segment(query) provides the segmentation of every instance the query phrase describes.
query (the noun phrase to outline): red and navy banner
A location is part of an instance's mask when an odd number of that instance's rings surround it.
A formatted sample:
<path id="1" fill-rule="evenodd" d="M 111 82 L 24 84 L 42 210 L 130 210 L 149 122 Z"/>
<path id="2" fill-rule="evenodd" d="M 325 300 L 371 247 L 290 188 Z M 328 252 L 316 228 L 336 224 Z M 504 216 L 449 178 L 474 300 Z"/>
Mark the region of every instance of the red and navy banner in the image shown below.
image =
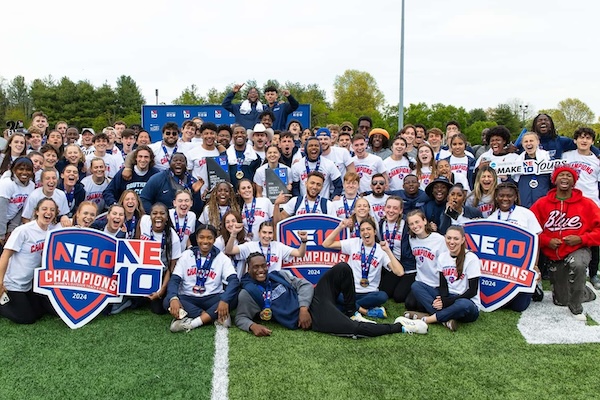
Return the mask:
<path id="1" fill-rule="evenodd" d="M 79 228 L 66 228 L 48 232 L 42 258 L 42 267 L 36 269 L 34 276 L 34 291 L 47 296 L 59 316 L 72 329 L 79 328 L 93 319 L 110 303 L 122 302 L 122 295 L 133 296 L 146 296 L 159 290 L 162 284 L 161 242 L 135 240 L 117 239 L 101 231 Z"/>
<path id="2" fill-rule="evenodd" d="M 529 232 L 522 228 L 513 224 L 502 221 L 477 220 L 468 222 L 464 225 L 467 248 L 475 253 L 481 259 L 480 299 L 484 311 L 493 311 L 505 305 L 520 293 L 533 293 L 536 285 L 536 274 L 534 267 L 536 262 L 538 247 L 538 236 Z"/>
<path id="3" fill-rule="evenodd" d="M 306 279 L 313 284 L 316 284 L 322 275 L 331 267 L 340 262 L 347 262 L 348 256 L 337 250 L 328 249 L 322 246 L 322 243 L 325 239 L 339 224 L 342 219 L 321 214 L 304 214 L 306 215 L 293 216 L 277 224 L 278 240 L 286 245 L 294 247 L 300 247 L 301 241 L 296 233 L 299 231 L 307 231 L 308 235 L 308 240 L 306 253 L 303 258 L 294 257 L 287 261 L 282 262 L 283 268 L 290 270 L 297 277 Z M 341 231 L 338 241 L 349 238 L 347 229 Z"/>

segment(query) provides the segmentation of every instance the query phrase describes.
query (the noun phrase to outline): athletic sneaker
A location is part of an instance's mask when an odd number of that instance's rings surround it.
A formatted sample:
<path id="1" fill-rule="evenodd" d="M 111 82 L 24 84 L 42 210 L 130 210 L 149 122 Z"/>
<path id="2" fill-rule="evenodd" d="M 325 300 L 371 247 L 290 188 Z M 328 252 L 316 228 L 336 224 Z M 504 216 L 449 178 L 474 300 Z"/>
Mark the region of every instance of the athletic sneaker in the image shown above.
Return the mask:
<path id="1" fill-rule="evenodd" d="M 365 318 L 357 311 L 356 311 L 354 315 L 351 317 L 350 318 L 354 321 L 358 322 L 362 322 L 376 324 L 376 322 Z"/>
<path id="2" fill-rule="evenodd" d="M 573 314 L 573 316 L 576 320 L 581 321 L 587 321 L 587 318 L 585 314 L 583 313 L 579 313 L 581 314 Z"/>
<path id="3" fill-rule="evenodd" d="M 452 319 L 449 320 L 445 322 L 442 322 L 442 325 L 449 329 L 450 331 L 455 332 L 457 329 L 457 324 L 456 320 Z"/>
<path id="4" fill-rule="evenodd" d="M 596 289 L 600 290 L 600 277 L 597 275 L 596 275 L 590 279 L 590 281 L 594 287 Z"/>
<path id="5" fill-rule="evenodd" d="M 404 313 L 404 317 L 410 319 L 415 319 L 415 320 L 430 316 L 430 314 L 422 312 L 414 311 L 407 311 Z"/>
<path id="6" fill-rule="evenodd" d="M 372 318 L 378 318 L 382 319 L 387 317 L 387 313 L 384 307 L 380 306 L 382 307 L 377 307 L 369 309 L 367 312 L 367 316 L 371 317 Z"/>
<path id="7" fill-rule="evenodd" d="M 415 333 L 420 334 L 427 334 L 428 330 L 428 325 L 424 321 L 420 320 L 415 320 L 406 318 L 401 316 L 395 319 L 394 323 L 398 323 L 402 325 L 404 329 L 402 330 L 405 332 L 411 334 Z"/>
<path id="8" fill-rule="evenodd" d="M 119 303 L 113 304 L 110 313 L 110 315 L 115 315 L 130 307 L 132 305 L 132 301 L 128 298 L 126 301 Z"/>
<path id="9" fill-rule="evenodd" d="M 188 332 L 194 328 L 191 326 L 192 318 L 186 317 L 187 318 L 179 319 L 174 319 L 171 324 L 170 327 L 170 331 L 174 333 L 183 331 Z"/>

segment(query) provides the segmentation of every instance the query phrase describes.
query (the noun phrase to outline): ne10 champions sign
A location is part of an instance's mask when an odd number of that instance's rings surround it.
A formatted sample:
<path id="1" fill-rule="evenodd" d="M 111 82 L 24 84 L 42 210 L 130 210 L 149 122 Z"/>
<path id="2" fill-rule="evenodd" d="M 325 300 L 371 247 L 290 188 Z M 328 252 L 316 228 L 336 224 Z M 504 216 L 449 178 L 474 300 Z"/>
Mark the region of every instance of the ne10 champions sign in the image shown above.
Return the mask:
<path id="1" fill-rule="evenodd" d="M 467 222 L 464 226 L 467 248 L 477 254 L 482 263 L 480 285 L 480 297 L 482 306 L 485 311 L 493 311 L 505 305 L 520 293 L 533 293 L 536 285 L 536 273 L 534 269 L 538 248 L 538 237 L 516 225 L 501 221 L 478 220 Z"/>
<path id="2" fill-rule="evenodd" d="M 133 296 L 146 296 L 158 291 L 161 287 L 163 267 L 161 260 L 161 243 L 152 241 L 117 239 L 103 232 L 90 229 L 74 228 L 66 228 L 48 232 L 42 258 L 42 267 L 37 269 L 34 274 L 34 291 L 47 296 L 59 316 L 72 329 L 79 328 L 93 319 L 110 303 L 122 302 L 122 295 Z"/>
<path id="3" fill-rule="evenodd" d="M 294 247 L 299 247 L 301 242 L 297 234 L 298 231 L 308 231 L 308 240 L 306 253 L 304 258 L 294 257 L 282 264 L 284 268 L 288 269 L 297 277 L 306 279 L 313 284 L 316 284 L 322 275 L 331 267 L 340 262 L 347 262 L 348 256 L 339 252 L 339 250 L 328 249 L 322 246 L 322 243 L 329 233 L 333 231 L 339 224 L 342 219 L 320 214 L 304 214 L 306 215 L 293 216 L 283 221 L 279 222 L 277 226 L 278 240 L 286 245 Z M 338 240 L 348 239 L 348 235 L 347 228 L 341 231 Z"/>

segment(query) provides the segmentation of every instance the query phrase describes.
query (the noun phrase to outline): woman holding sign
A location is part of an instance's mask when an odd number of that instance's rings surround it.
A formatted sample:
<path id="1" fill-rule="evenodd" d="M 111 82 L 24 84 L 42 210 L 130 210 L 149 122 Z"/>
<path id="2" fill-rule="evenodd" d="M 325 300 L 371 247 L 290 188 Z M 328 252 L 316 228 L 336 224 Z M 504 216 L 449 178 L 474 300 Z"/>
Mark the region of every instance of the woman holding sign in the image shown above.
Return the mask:
<path id="1" fill-rule="evenodd" d="M 447 231 L 445 237 L 447 252 L 442 252 L 436 259 L 436 267 L 438 282 L 435 288 L 422 282 L 415 282 L 412 286 L 412 291 L 418 303 L 427 310 L 427 314 L 412 312 L 407 312 L 408 318 L 421 319 L 427 324 L 440 323 L 452 331 L 457 331 L 457 320 L 463 322 L 472 322 L 478 319 L 480 306 L 479 287 L 479 282 L 481 274 L 481 262 L 475 254 L 466 250 L 466 242 L 464 230 L 459 226 L 450 226 Z"/>
<path id="2" fill-rule="evenodd" d="M 245 229 L 247 233 L 246 239 L 250 241 L 259 241 L 259 227 L 263 222 L 271 220 L 271 217 L 273 213 L 273 205 L 268 198 L 260 197 L 256 197 L 256 187 L 250 179 L 244 178 L 239 181 L 238 192 L 241 200 L 240 203 L 241 213 Z"/>
<path id="3" fill-rule="evenodd" d="M 171 332 L 189 331 L 216 320 L 227 327 L 231 324 L 229 313 L 236 307 L 239 288 L 239 280 L 230 259 L 223 253 L 218 250 L 214 245 L 217 234 L 216 229 L 211 225 L 200 224 L 196 233 L 197 245 L 183 252 L 174 269 L 163 305 L 174 318 L 170 326 Z M 222 289 L 225 283 L 227 289 Z"/>
<path id="4" fill-rule="evenodd" d="M 55 201 L 45 197 L 39 201 L 35 207 L 33 220 L 16 228 L 7 240 L 0 258 L 0 314 L 18 324 L 32 324 L 42 317 L 51 307 L 45 298 L 33 292 L 33 284 L 34 270 L 41 265 L 42 253 L 47 232 L 55 222 L 58 214 L 58 207 Z"/>
<path id="5" fill-rule="evenodd" d="M 398 276 L 404 275 L 404 268 L 396 258 L 385 240 L 377 245 L 376 225 L 372 219 L 366 219 L 360 223 L 360 237 L 341 240 L 337 240 L 341 230 L 351 226 L 351 219 L 345 219 L 327 237 L 322 244 L 324 248 L 336 249 L 349 256 L 348 263 L 353 273 L 356 295 L 356 303 L 360 314 L 376 318 L 386 318 L 387 314 L 383 305 L 389 297 L 384 291 L 380 291 L 379 287 L 383 268 L 387 267 Z"/>
<path id="6" fill-rule="evenodd" d="M 274 170 L 282 168 L 286 169 L 286 175 L 288 179 L 287 189 L 291 192 L 292 187 L 290 177 L 291 179 L 291 169 L 287 166 L 279 161 L 281 154 L 280 149 L 274 145 L 269 145 L 266 150 L 266 159 L 267 163 L 258 168 L 254 176 L 254 182 L 257 186 L 256 191 L 256 197 L 267 197 L 266 169 Z"/>

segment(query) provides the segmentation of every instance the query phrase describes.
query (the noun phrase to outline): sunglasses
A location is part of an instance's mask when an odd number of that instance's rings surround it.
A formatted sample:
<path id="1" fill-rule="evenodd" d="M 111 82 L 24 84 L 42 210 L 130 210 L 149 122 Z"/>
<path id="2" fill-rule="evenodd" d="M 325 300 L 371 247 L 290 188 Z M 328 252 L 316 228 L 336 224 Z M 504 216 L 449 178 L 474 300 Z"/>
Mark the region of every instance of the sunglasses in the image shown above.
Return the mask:
<path id="1" fill-rule="evenodd" d="M 178 132 L 176 131 L 166 131 L 165 130 L 164 135 L 169 136 L 178 136 Z"/>
<path id="2" fill-rule="evenodd" d="M 352 131 L 353 130 L 349 127 L 343 127 L 341 130 L 341 131 L 346 132 Z"/>
<path id="3" fill-rule="evenodd" d="M 373 186 L 377 186 L 377 185 L 381 186 L 385 186 L 385 181 L 373 181 L 372 184 Z"/>

